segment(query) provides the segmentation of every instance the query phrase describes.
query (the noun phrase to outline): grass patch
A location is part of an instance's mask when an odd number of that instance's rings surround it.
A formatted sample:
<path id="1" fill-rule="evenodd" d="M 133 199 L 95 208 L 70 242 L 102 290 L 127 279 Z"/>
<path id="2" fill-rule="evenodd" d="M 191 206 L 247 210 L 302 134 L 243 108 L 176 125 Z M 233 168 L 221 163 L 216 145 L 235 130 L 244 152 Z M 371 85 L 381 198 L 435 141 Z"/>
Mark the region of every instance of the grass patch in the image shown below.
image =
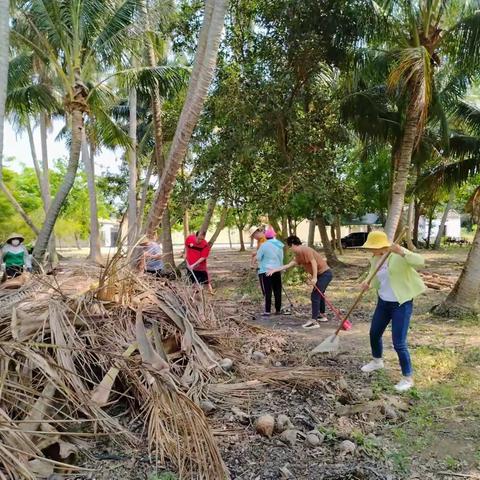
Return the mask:
<path id="1" fill-rule="evenodd" d="M 396 473 L 406 479 L 411 473 L 411 458 L 415 457 L 420 458 L 431 453 L 436 454 L 435 447 L 447 423 L 458 421 L 458 425 L 470 418 L 480 417 L 480 402 L 478 396 L 480 389 L 480 375 L 477 368 L 471 368 L 477 365 L 480 357 L 480 349 L 476 348 L 465 350 L 432 346 L 423 346 L 415 349 L 413 354 L 416 370 L 415 374 L 417 388 L 408 393 L 413 403 L 404 423 L 392 429 L 390 434 L 395 450 L 388 455 Z M 374 388 L 381 392 L 389 391 L 389 379 L 385 372 L 377 372 L 374 382 Z M 438 458 L 450 471 L 458 470 L 466 463 L 453 456 Z"/>

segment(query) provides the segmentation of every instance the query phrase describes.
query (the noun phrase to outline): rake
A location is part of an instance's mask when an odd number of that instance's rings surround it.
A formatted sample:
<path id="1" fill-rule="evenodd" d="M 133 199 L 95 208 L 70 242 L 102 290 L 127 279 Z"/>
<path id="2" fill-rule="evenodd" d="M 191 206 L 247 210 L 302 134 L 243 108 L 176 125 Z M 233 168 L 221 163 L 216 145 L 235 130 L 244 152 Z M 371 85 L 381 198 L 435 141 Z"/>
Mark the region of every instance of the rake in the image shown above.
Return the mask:
<path id="1" fill-rule="evenodd" d="M 338 351 L 340 342 L 339 337 L 339 333 L 345 327 L 346 328 L 351 324 L 347 321 L 349 317 L 358 305 L 366 291 L 366 289 L 360 292 L 355 301 L 339 324 L 335 332 L 324 340 L 311 351 L 310 356 L 319 353 L 332 353 Z M 368 277 L 366 282 L 368 286 L 390 256 L 391 252 L 389 251 L 383 255 L 372 274 Z M 402 231 L 394 241 L 394 243 L 400 242 L 405 234 L 406 229 L 403 229 Z"/>

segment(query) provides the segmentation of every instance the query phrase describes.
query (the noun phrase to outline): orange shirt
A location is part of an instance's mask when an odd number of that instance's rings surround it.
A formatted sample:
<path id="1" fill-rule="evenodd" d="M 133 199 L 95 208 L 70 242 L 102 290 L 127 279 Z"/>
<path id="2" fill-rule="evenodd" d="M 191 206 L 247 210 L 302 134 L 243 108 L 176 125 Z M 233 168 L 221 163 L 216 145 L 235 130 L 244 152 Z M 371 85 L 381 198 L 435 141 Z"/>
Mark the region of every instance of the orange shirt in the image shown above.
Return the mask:
<path id="1" fill-rule="evenodd" d="M 311 261 L 315 260 L 317 264 L 317 275 L 319 275 L 330 269 L 326 261 L 318 252 L 311 248 L 307 246 L 300 246 L 295 252 L 295 260 L 298 265 L 303 267 L 311 276 L 313 272 L 312 269 Z"/>

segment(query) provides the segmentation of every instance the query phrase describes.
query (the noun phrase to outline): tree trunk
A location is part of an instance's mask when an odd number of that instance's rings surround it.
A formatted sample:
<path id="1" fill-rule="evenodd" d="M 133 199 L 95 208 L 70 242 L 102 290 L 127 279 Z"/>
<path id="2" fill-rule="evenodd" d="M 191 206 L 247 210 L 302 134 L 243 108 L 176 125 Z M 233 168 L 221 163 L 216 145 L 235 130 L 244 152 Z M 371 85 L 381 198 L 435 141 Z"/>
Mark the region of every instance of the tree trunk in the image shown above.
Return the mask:
<path id="1" fill-rule="evenodd" d="M 183 218 L 183 228 L 184 242 L 185 242 L 190 233 L 190 223 L 189 212 L 188 208 L 185 208 Z"/>
<path id="2" fill-rule="evenodd" d="M 172 238 L 171 227 L 170 214 L 169 209 L 165 209 L 162 215 L 162 236 L 163 258 L 164 263 L 167 269 L 174 270 L 176 268 L 173 249 L 173 243 Z"/>
<path id="3" fill-rule="evenodd" d="M 209 243 L 210 246 L 213 246 L 224 227 L 227 217 L 228 213 L 228 209 L 227 207 L 223 207 L 219 221 L 213 234 L 208 243 Z"/>
<path id="4" fill-rule="evenodd" d="M 287 217 L 288 227 L 290 237 L 291 235 L 295 235 L 295 231 L 292 218 L 291 217 Z"/>
<path id="5" fill-rule="evenodd" d="M 336 236 L 337 248 L 340 254 L 343 255 L 343 249 L 341 241 L 341 222 L 340 215 L 336 215 L 335 220 Z"/>
<path id="6" fill-rule="evenodd" d="M 449 196 L 441 221 L 434 245 L 434 250 L 440 250 L 441 240 L 444 235 L 444 230 L 448 217 L 449 212 L 452 206 L 453 202 L 455 198 L 455 190 L 452 189 Z"/>
<path id="7" fill-rule="evenodd" d="M 147 197 L 148 193 L 148 189 L 153 172 L 153 170 L 155 163 L 155 154 L 152 155 L 145 177 L 142 188 L 139 208 L 138 209 L 138 215 L 137 224 L 139 228 L 139 233 L 144 231 L 144 214 Z"/>
<path id="8" fill-rule="evenodd" d="M 35 261 L 35 268 L 38 268 L 43 261 L 50 237 L 53 231 L 54 226 L 63 205 L 74 183 L 78 167 L 81 146 L 81 142 L 83 127 L 83 112 L 80 110 L 73 110 L 72 115 L 72 134 L 70 150 L 70 157 L 66 173 L 54 199 L 46 215 L 45 221 L 39 234 L 33 252 L 33 258 Z"/>
<path id="9" fill-rule="evenodd" d="M 233 249 L 231 234 L 231 230 L 229 226 L 228 228 L 228 232 L 229 246 L 230 249 Z"/>
<path id="10" fill-rule="evenodd" d="M 418 131 L 418 126 L 419 114 L 417 104 L 417 97 L 411 96 L 407 110 L 406 119 L 401 143 L 395 160 L 395 170 L 393 173 L 391 202 L 385 227 L 385 231 L 389 239 L 393 240 L 403 210 L 405 199 L 405 195 L 412 155 L 415 145 L 416 138 L 423 133 Z"/>
<path id="11" fill-rule="evenodd" d="M 331 246 L 328 236 L 325 221 L 323 216 L 317 216 L 317 225 L 320 235 L 325 255 L 330 266 L 340 265 L 341 264 Z"/>
<path id="12" fill-rule="evenodd" d="M 239 233 L 240 248 L 240 252 L 244 252 L 246 250 L 245 247 L 243 235 L 243 230 L 244 226 L 238 225 L 237 226 Z"/>
<path id="13" fill-rule="evenodd" d="M 217 197 L 215 196 L 210 199 L 207 206 L 207 210 L 204 219 L 200 228 L 200 232 L 201 231 L 206 233 L 207 232 L 211 222 L 211 220 L 213 216 L 217 201 Z"/>
<path id="14" fill-rule="evenodd" d="M 281 226 L 282 230 L 281 234 L 284 239 L 285 239 L 289 236 L 288 231 L 288 221 L 286 215 L 282 216 L 282 224 Z"/>
<path id="15" fill-rule="evenodd" d="M 217 56 L 226 10 L 226 0 L 206 0 L 205 5 L 204 18 L 200 33 L 197 49 L 186 98 L 175 133 L 164 171 L 154 198 L 147 222 L 147 232 L 153 232 L 158 225 L 163 212 L 167 208 L 167 203 L 175 181 L 178 170 L 185 157 L 189 141 L 199 117 L 215 72 Z"/>
<path id="16" fill-rule="evenodd" d="M 420 202 L 416 198 L 415 203 L 414 221 L 413 234 L 413 238 L 412 240 L 415 246 L 418 248 L 419 242 L 419 225 L 421 214 Z"/>
<path id="17" fill-rule="evenodd" d="M 314 246 L 315 230 L 315 223 L 313 220 L 309 220 L 309 226 L 308 239 L 308 243 L 307 243 L 309 247 L 313 247 Z"/>
<path id="18" fill-rule="evenodd" d="M 9 61 L 9 0 L 0 0 L 0 182 L 3 188 L 3 157 L 4 135 L 5 107 L 7 92 L 8 73 Z"/>
<path id="19" fill-rule="evenodd" d="M 137 213 L 137 194 L 136 190 L 137 186 L 137 160 L 136 156 L 137 142 L 137 93 L 135 88 L 132 88 L 129 93 L 129 136 L 131 144 L 128 150 L 129 183 L 128 192 L 128 212 L 127 216 L 128 220 L 128 242 L 129 248 L 132 248 L 136 241 L 139 231 L 139 227 Z"/>
<path id="20" fill-rule="evenodd" d="M 90 146 L 90 152 L 86 137 L 85 131 L 82 131 L 82 159 L 84 166 L 87 179 L 87 184 L 89 197 L 90 213 L 90 223 L 89 242 L 90 250 L 88 259 L 98 264 L 102 263 L 101 245 L 100 238 L 100 229 L 98 219 L 98 211 L 96 194 L 95 181 L 94 158 L 95 152 L 93 146 Z"/>
<path id="21" fill-rule="evenodd" d="M 75 231 L 74 236 L 74 237 L 77 249 L 80 250 L 81 250 L 81 248 L 79 242 L 78 235 Z"/>
<path id="22" fill-rule="evenodd" d="M 3 181 L 0 181 L 0 188 L 11 204 L 16 212 L 22 217 L 25 222 L 33 232 L 37 235 L 39 234 L 39 231 L 29 216 L 25 211 L 21 205 L 17 202 L 13 195 Z"/>
<path id="23" fill-rule="evenodd" d="M 412 231 L 414 228 L 414 209 L 415 211 L 414 199 L 412 198 L 409 204 L 408 210 L 407 221 L 407 230 L 406 234 L 407 248 L 413 252 L 416 248 L 412 240 Z"/>
<path id="24" fill-rule="evenodd" d="M 330 245 L 331 245 L 333 250 L 335 250 L 337 249 L 336 232 L 334 223 L 331 223 L 330 228 Z"/>
<path id="25" fill-rule="evenodd" d="M 433 215 L 432 211 L 429 215 L 428 220 L 428 227 L 427 234 L 426 247 L 427 249 L 430 248 L 431 240 L 431 232 L 433 219 Z"/>
<path id="26" fill-rule="evenodd" d="M 480 296 L 480 227 L 477 228 L 473 243 L 466 261 L 460 276 L 452 290 L 442 304 L 435 308 L 435 313 L 446 316 L 453 317 L 460 317 L 470 314 L 478 314 L 480 310 L 479 298 Z"/>
<path id="27" fill-rule="evenodd" d="M 30 147 L 32 160 L 36 174 L 40 192 L 45 211 L 49 208 L 44 206 L 48 204 L 47 194 L 44 189 L 44 184 L 42 171 L 40 166 L 36 152 L 36 148 L 35 146 L 33 133 L 30 122 L 30 118 L 27 118 L 27 125 L 26 127 L 29 140 Z"/>

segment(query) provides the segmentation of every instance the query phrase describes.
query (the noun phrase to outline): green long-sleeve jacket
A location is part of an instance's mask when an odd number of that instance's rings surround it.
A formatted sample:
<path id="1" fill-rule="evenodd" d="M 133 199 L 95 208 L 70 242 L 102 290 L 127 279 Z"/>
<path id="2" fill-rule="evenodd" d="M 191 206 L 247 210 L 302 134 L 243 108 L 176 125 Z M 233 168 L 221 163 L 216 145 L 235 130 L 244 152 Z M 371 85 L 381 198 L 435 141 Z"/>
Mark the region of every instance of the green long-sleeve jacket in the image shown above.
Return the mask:
<path id="1" fill-rule="evenodd" d="M 404 257 L 398 254 L 392 253 L 387 260 L 389 277 L 391 287 L 399 303 L 402 304 L 418 296 L 426 290 L 423 280 L 415 269 L 424 266 L 425 261 L 423 256 L 412 252 L 406 249 L 402 249 L 405 253 Z M 373 256 L 370 261 L 371 265 L 369 279 L 372 274 L 381 256 Z M 376 275 L 371 283 L 371 287 L 378 291 L 380 285 Z"/>

